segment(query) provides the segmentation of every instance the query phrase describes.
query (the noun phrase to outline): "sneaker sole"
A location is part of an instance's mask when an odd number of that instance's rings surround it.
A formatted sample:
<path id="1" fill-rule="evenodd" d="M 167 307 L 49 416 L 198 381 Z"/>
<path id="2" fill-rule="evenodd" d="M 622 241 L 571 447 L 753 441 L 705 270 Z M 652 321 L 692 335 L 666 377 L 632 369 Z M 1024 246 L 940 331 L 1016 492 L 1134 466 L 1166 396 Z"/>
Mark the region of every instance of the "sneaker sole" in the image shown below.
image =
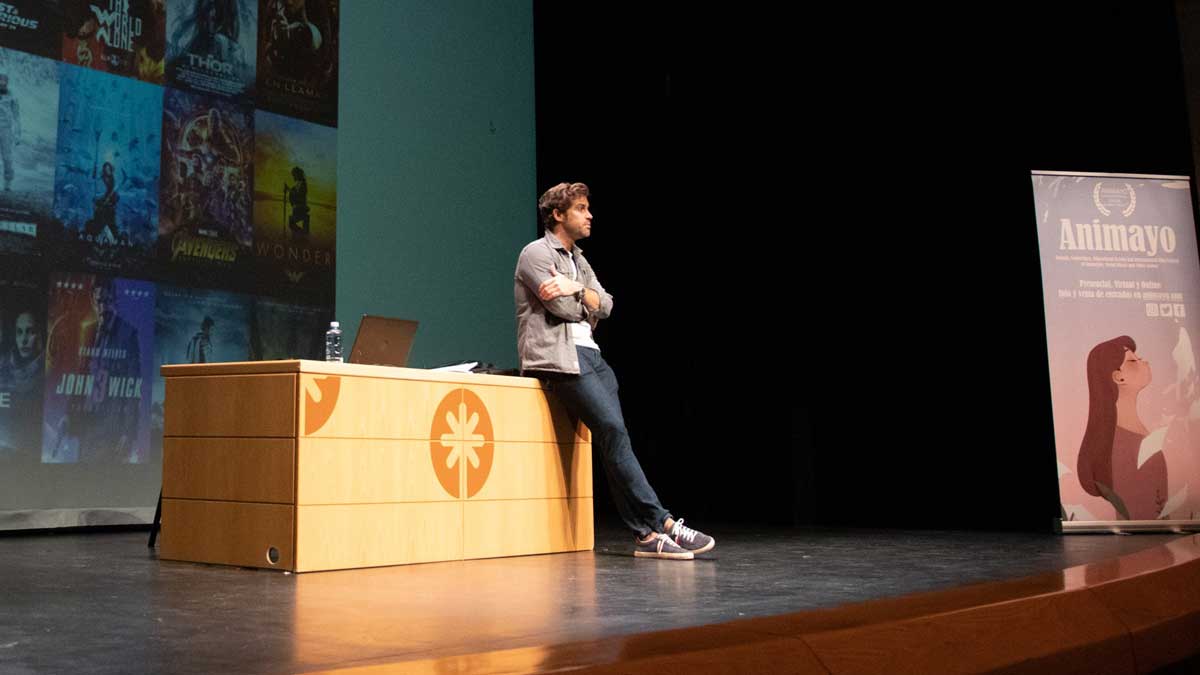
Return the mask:
<path id="1" fill-rule="evenodd" d="M 707 552 L 711 550 L 715 547 L 715 538 L 710 538 L 710 542 L 705 547 L 691 551 L 694 555 L 698 555 Z"/>
<path id="2" fill-rule="evenodd" d="M 635 551 L 633 556 L 638 557 L 657 558 L 677 560 L 692 560 L 694 556 L 693 552 L 675 553 L 661 553 L 651 552 Z"/>

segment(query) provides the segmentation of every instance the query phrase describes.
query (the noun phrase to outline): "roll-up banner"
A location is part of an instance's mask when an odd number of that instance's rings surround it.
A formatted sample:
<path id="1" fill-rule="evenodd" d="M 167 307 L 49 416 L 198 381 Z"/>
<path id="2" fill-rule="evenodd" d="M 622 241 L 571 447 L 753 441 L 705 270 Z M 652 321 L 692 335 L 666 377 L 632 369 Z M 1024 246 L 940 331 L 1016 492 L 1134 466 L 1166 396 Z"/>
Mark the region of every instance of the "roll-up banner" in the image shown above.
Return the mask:
<path id="1" fill-rule="evenodd" d="M 1034 171 L 1032 177 L 1041 262 L 1062 531 L 1200 530 L 1200 376 L 1197 371 L 1197 349 L 1200 345 L 1200 264 L 1188 177 Z"/>

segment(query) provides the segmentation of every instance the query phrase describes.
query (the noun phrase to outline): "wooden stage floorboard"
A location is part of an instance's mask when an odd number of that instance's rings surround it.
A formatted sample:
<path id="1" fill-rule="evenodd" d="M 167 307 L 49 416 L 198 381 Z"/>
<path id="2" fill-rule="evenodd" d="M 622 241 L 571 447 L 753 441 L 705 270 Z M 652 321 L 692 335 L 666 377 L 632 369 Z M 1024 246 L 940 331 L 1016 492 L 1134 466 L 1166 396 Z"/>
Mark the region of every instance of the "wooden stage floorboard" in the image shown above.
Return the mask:
<path id="1" fill-rule="evenodd" d="M 724 529 L 717 527 L 718 549 L 692 563 L 633 559 L 624 533 L 598 528 L 597 551 L 296 575 L 156 560 L 139 532 L 0 536 L 0 673 L 327 673 L 373 675 L 390 673 L 609 672 L 716 672 L 907 673 L 1002 672 L 1145 673 L 1193 658 L 1200 643 L 1200 544 L 1194 535 L 1135 536 L 864 530 Z"/>

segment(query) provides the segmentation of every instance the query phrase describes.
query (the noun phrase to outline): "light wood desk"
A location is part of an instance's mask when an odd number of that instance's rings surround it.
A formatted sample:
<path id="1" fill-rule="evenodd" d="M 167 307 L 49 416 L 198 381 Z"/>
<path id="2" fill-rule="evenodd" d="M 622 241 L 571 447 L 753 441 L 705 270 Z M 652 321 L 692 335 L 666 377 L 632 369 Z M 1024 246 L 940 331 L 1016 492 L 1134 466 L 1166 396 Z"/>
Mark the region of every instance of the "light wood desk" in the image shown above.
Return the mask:
<path id="1" fill-rule="evenodd" d="M 162 366 L 165 383 L 161 558 L 288 570 L 299 572 L 582 550 L 594 546 L 590 432 L 570 420 L 561 405 L 533 379 L 297 360 Z"/>

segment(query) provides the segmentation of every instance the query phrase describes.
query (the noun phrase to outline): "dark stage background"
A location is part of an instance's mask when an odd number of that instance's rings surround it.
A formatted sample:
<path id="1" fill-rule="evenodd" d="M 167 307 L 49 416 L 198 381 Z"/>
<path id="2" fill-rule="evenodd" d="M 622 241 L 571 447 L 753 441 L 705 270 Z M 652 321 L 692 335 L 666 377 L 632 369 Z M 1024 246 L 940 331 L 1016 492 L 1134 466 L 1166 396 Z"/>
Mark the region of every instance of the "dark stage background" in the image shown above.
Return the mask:
<path id="1" fill-rule="evenodd" d="M 700 526 L 715 522 L 1048 530 L 1059 513 L 1039 271 L 1029 172 L 1034 169 L 1193 175 L 1176 7 L 1171 2 L 1020 3 L 984 10 L 850 8 L 802 14 L 745 9 L 717 12 L 679 4 L 655 8 L 537 1 L 535 11 L 539 191 L 562 180 L 580 180 L 592 187 L 594 234 L 582 246 L 617 303 L 597 336 L 621 382 L 623 404 L 636 451 L 666 506 Z M 608 502 L 597 504 L 598 517 L 615 517 Z"/>

